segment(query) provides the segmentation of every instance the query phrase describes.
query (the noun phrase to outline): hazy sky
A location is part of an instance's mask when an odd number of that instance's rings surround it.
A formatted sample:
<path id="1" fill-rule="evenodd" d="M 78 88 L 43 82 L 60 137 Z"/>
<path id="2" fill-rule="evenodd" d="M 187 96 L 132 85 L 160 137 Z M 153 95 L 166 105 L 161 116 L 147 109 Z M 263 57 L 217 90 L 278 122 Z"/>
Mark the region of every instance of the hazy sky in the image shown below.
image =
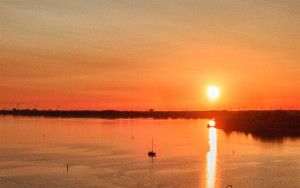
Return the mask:
<path id="1" fill-rule="evenodd" d="M 206 0 L 138 1 L 114 0 L 100 1 L 92 0 L 72 1 L 50 0 L 0 0 L 0 107 L 15 107 L 19 102 L 21 108 L 32 108 L 35 104 L 40 108 L 55 108 L 59 105 L 64 109 L 133 109 L 142 110 L 150 108 L 163 110 L 227 108 L 295 108 L 300 109 L 300 0 L 248 0 Z M 221 89 L 221 97 L 213 104 L 206 99 L 205 88 L 211 84 L 218 85 Z"/>

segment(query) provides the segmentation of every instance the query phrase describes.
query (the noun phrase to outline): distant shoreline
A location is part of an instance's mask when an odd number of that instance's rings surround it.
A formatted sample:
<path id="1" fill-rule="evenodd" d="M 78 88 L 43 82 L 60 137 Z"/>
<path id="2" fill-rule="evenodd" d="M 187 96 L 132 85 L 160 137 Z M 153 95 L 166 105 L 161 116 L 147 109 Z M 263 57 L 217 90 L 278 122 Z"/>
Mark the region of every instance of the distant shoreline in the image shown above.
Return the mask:
<path id="1" fill-rule="evenodd" d="M 300 110 L 279 110 L 259 111 L 255 110 L 243 111 L 187 111 L 134 111 L 104 110 L 99 111 L 79 110 L 47 110 L 25 109 L 14 109 L 12 110 L 0 110 L 0 115 L 5 116 L 5 115 L 22 116 L 49 117 L 76 118 L 98 118 L 109 119 L 126 118 L 130 119 L 139 118 L 168 119 L 208 119 L 215 118 L 217 123 L 216 128 L 219 128 L 229 132 L 232 131 L 237 131 L 261 134 L 267 134 L 271 133 L 292 135 L 300 137 Z"/>
<path id="2" fill-rule="evenodd" d="M 170 118 L 175 119 L 181 118 L 188 119 L 194 118 L 192 119 L 203 118 L 212 118 L 216 116 L 216 115 L 220 115 L 228 111 L 130 111 L 108 110 L 51 110 L 46 110 L 24 109 L 16 109 L 12 110 L 0 110 L 0 115 L 26 116 L 34 116 L 57 117 L 78 117 L 85 118 L 83 117 L 92 118 L 145 118 L 166 119 Z"/>
<path id="3" fill-rule="evenodd" d="M 194 118 L 192 119 L 205 118 L 223 118 L 231 116 L 243 116 L 247 115 L 272 116 L 280 114 L 291 115 L 294 117 L 296 116 L 300 118 L 300 110 L 256 110 L 234 111 L 222 110 L 200 111 L 130 111 L 108 110 L 48 110 L 26 109 L 15 109 L 11 110 L 0 110 L 0 115 L 28 116 L 65 117 L 86 117 L 91 118 L 89 117 L 102 118 L 152 118 L 167 119 L 171 118 L 178 119 L 178 118 L 185 119 L 189 119 Z"/>

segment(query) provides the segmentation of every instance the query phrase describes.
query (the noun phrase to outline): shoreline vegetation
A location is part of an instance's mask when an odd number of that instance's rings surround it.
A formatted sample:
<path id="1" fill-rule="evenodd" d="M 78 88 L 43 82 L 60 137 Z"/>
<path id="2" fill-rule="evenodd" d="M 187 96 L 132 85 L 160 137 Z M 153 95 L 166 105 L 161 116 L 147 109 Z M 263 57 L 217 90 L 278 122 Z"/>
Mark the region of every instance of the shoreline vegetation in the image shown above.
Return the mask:
<path id="1" fill-rule="evenodd" d="M 48 110 L 26 109 L 13 109 L 11 110 L 0 110 L 0 115 L 27 116 L 53 117 L 72 118 L 76 117 L 81 118 L 104 118 L 108 119 L 123 118 L 142 118 L 165 119 L 191 119 L 204 118 L 206 119 L 215 118 L 217 123 L 215 128 L 219 128 L 229 133 L 233 131 L 237 131 L 247 133 L 251 133 L 263 136 L 272 135 L 283 135 L 296 137 L 300 137 L 300 110 L 273 110 L 259 111 L 255 110 L 243 111 L 225 111 L 227 110 L 219 111 L 156 111 L 152 110 L 146 111 L 129 111 L 107 110 L 98 111 L 80 110 Z"/>

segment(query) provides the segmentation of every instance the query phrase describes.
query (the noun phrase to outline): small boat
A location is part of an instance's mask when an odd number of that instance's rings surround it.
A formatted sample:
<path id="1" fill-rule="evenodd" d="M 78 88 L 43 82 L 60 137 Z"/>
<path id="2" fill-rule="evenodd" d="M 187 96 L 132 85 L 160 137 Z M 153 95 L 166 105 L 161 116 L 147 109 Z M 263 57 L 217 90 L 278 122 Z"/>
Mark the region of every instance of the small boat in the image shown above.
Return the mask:
<path id="1" fill-rule="evenodd" d="M 156 152 L 153 151 L 153 137 L 152 140 L 152 150 L 148 152 L 148 156 L 151 157 L 156 157 Z"/>

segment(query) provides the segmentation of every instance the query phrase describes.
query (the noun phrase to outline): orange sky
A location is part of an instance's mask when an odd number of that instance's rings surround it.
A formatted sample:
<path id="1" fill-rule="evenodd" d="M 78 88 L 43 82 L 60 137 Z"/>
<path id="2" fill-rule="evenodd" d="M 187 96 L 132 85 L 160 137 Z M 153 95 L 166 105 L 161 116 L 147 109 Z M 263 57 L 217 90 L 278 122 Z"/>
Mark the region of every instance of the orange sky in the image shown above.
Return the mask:
<path id="1" fill-rule="evenodd" d="M 87 1 L 5 1 L 0 1 L 0 108 L 14 108 L 19 102 L 21 108 L 31 108 L 35 105 L 42 109 L 55 108 L 60 105 L 62 109 L 103 109 L 142 110 L 150 108 L 161 110 L 243 109 L 280 108 L 300 109 L 300 39 L 299 35 L 300 23 L 300 1 L 295 0 L 277 1 L 240 0 L 228 1 L 173 0 L 169 1 L 129 1 L 124 0 L 100 1 L 91 0 Z M 221 89 L 221 97 L 213 103 L 207 100 L 204 89 L 211 84 L 218 85 Z"/>

